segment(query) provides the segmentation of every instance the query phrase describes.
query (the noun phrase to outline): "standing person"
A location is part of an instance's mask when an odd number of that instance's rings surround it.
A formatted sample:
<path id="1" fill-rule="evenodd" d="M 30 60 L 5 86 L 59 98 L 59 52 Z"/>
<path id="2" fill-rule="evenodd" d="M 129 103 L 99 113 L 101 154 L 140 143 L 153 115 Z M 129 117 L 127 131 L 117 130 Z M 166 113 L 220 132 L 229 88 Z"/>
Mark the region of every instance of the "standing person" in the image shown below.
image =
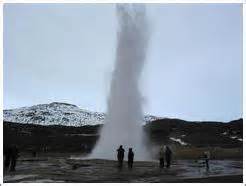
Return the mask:
<path id="1" fill-rule="evenodd" d="M 160 168 L 164 168 L 164 149 L 165 148 L 161 147 L 159 153 L 159 164 Z"/>
<path id="2" fill-rule="evenodd" d="M 124 158 L 124 154 L 125 150 L 123 148 L 121 144 L 118 150 L 117 148 L 117 156 L 120 169 L 121 168 L 122 168 Z"/>
<path id="3" fill-rule="evenodd" d="M 37 156 L 37 153 L 35 149 L 32 149 L 32 153 L 31 151 L 32 157 L 36 158 L 35 157 Z"/>
<path id="4" fill-rule="evenodd" d="M 128 168 L 132 169 L 133 165 L 134 155 L 134 151 L 133 153 L 132 148 L 129 148 L 128 155 Z"/>
<path id="5" fill-rule="evenodd" d="M 11 159 L 10 171 L 15 171 L 16 161 L 19 156 L 18 153 L 19 153 L 18 149 L 16 145 L 15 144 L 12 148 L 10 159 Z"/>
<path id="6" fill-rule="evenodd" d="M 167 146 L 166 147 L 165 153 L 166 167 L 169 168 L 171 164 L 172 155 L 172 152 L 170 148 Z"/>
<path id="7" fill-rule="evenodd" d="M 204 151 L 204 156 L 206 168 L 207 172 L 209 169 L 209 165 L 210 153 L 211 152 L 207 151 L 205 153 Z"/>
<path id="8" fill-rule="evenodd" d="M 9 168 L 10 163 L 11 159 L 11 157 L 12 149 L 10 147 L 6 147 L 8 148 L 4 149 L 4 155 L 5 157 L 4 162 L 4 166 L 5 170 L 8 170 Z"/>

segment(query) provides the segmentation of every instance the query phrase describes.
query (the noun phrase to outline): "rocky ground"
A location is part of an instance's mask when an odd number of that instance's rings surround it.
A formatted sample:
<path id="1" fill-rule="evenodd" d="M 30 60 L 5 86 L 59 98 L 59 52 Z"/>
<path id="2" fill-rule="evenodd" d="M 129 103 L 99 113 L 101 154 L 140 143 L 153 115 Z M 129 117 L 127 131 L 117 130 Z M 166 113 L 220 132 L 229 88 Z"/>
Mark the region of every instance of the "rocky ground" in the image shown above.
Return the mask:
<path id="1" fill-rule="evenodd" d="M 171 168 L 169 169 L 160 169 L 158 166 L 158 161 L 140 161 L 134 162 L 134 166 L 132 170 L 128 170 L 126 161 L 122 170 L 118 169 L 116 161 L 95 159 L 86 159 L 81 156 L 82 155 L 60 154 L 51 153 L 53 154 L 40 154 L 34 158 L 28 155 L 23 155 L 19 158 L 17 163 L 16 172 L 10 172 L 4 171 L 4 183 L 13 182 L 79 182 L 77 183 L 84 182 L 242 182 L 243 166 L 242 160 L 210 160 L 210 170 L 206 172 L 206 169 L 202 163 L 202 161 L 188 160 L 175 160 Z"/>

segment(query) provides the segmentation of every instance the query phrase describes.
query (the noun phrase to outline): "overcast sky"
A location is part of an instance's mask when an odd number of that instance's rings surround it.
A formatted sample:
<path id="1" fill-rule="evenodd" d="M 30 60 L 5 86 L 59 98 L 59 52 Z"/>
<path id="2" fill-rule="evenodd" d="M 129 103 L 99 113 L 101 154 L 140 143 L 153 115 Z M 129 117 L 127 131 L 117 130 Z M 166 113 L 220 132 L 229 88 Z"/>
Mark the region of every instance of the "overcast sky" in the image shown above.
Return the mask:
<path id="1" fill-rule="evenodd" d="M 106 104 L 111 76 L 114 66 L 117 24 L 115 5 L 110 4 L 4 4 L 4 109 L 15 108 L 56 101 L 75 104 L 82 108 L 94 111 L 107 111 Z M 146 6 L 151 29 L 150 43 L 145 66 L 141 79 L 141 91 L 144 98 L 143 108 L 146 113 L 164 117 L 169 117 L 190 120 L 205 120 L 228 121 L 242 117 L 242 7 L 238 4 L 155 4 Z"/>

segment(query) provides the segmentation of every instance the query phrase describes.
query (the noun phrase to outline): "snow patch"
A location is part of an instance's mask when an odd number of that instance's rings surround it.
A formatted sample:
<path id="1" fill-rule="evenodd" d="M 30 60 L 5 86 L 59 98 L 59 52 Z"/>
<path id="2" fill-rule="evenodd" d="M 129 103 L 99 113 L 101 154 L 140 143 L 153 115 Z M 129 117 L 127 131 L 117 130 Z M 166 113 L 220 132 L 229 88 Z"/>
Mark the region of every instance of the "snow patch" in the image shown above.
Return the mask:
<path id="1" fill-rule="evenodd" d="M 223 132 L 222 135 L 227 135 L 228 133 L 227 132 Z"/>
<path id="2" fill-rule="evenodd" d="M 177 142 L 181 145 L 185 146 L 189 144 L 185 142 L 178 138 L 170 137 L 169 139 L 173 141 Z"/>

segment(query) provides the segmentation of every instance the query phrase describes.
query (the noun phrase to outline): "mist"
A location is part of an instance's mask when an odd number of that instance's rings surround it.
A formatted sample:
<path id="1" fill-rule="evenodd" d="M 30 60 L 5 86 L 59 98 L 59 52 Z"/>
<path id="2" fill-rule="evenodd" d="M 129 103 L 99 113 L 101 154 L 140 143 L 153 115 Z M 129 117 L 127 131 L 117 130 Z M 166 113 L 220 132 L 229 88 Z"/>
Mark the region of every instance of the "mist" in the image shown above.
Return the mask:
<path id="1" fill-rule="evenodd" d="M 142 127 L 143 116 L 142 105 L 142 97 L 139 88 L 139 81 L 144 64 L 148 47 L 149 33 L 146 11 L 144 5 L 116 5 L 116 10 L 118 22 L 117 45 L 115 60 L 115 67 L 112 75 L 110 91 L 107 108 L 107 115 L 104 127 L 102 128 L 99 141 L 91 154 L 91 158 L 116 159 L 116 150 L 121 144 L 127 153 L 128 148 L 132 148 L 135 153 L 135 160 L 141 160 L 148 159 L 149 155 L 146 150 L 144 133 Z"/>

